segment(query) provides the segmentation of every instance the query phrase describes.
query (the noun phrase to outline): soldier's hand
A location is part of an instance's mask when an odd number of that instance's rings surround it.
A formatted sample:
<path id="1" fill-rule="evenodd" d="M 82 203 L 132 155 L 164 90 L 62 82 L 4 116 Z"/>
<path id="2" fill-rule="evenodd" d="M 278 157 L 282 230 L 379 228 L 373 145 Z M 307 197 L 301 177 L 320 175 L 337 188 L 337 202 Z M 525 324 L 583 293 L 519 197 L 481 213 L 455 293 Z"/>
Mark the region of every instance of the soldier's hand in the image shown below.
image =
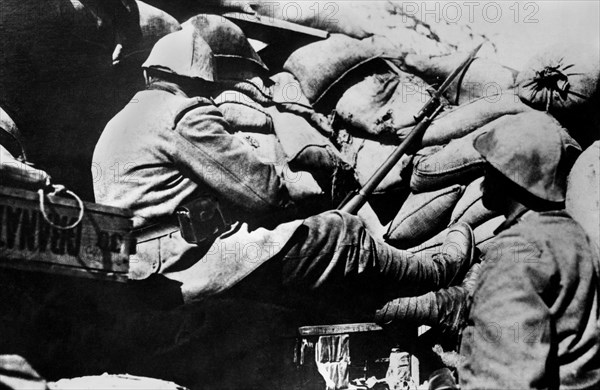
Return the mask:
<path id="1" fill-rule="evenodd" d="M 25 188 L 30 189 L 36 189 L 43 188 L 49 180 L 49 175 L 44 171 L 33 167 L 24 162 L 18 160 L 8 152 L 9 151 L 0 145 L 0 185 Z"/>

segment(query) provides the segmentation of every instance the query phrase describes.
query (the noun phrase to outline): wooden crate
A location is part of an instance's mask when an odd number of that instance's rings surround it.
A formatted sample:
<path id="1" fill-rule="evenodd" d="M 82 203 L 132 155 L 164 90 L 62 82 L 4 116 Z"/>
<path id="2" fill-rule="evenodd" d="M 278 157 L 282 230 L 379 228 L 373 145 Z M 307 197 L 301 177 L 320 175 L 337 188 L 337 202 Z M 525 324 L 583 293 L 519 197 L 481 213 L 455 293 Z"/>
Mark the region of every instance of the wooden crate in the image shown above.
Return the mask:
<path id="1" fill-rule="evenodd" d="M 136 246 L 131 236 L 132 224 L 132 213 L 128 210 L 91 203 L 84 202 L 84 215 L 82 221 L 72 229 L 62 230 L 54 227 L 46 221 L 40 209 L 38 193 L 19 189 L 0 187 L 0 266 L 25 270 L 29 270 L 115 281 L 126 281 L 129 268 L 129 255 Z M 75 199 L 55 196 L 45 196 L 45 208 L 48 216 L 56 225 L 65 226 L 76 221 L 80 210 Z"/>

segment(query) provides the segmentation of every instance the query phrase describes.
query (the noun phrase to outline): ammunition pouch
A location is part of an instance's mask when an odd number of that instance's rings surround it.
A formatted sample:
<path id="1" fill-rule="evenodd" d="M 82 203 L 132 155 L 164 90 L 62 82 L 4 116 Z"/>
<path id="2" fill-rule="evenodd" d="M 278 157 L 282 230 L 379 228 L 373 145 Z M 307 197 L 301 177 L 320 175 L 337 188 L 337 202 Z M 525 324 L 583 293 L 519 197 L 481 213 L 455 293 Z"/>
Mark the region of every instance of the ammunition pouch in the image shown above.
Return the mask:
<path id="1" fill-rule="evenodd" d="M 204 195 L 178 207 L 175 211 L 179 226 L 182 238 L 188 243 L 198 245 L 217 237 L 229 229 L 230 225 L 225 218 L 216 198 L 208 195 Z"/>

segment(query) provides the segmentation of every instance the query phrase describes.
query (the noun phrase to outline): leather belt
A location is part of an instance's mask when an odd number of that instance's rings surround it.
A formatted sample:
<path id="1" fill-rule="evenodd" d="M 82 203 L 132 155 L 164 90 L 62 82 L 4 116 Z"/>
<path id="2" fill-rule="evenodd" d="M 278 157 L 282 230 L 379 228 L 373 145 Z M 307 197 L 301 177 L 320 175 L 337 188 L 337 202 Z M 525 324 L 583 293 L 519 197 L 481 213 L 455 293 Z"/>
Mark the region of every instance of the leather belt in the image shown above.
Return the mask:
<path id="1" fill-rule="evenodd" d="M 167 218 L 163 221 L 144 226 L 133 230 L 133 234 L 136 239 L 138 244 L 160 238 L 178 231 L 180 230 L 180 228 L 176 218 Z"/>

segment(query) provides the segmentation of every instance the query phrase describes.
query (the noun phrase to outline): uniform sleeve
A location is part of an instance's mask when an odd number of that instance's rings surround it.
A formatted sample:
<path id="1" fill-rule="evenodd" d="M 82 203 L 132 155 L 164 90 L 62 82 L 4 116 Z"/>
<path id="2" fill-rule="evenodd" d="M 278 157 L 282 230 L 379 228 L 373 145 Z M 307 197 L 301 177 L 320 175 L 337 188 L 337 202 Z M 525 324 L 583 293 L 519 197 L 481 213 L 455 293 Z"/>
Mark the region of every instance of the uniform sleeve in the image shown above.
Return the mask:
<path id="1" fill-rule="evenodd" d="M 14 158 L 12 154 L 0 144 L 0 183 L 7 185 L 37 190 L 38 189 L 44 187 L 49 176 L 45 171 L 34 168 Z"/>
<path id="2" fill-rule="evenodd" d="M 174 149 L 172 153 L 175 162 L 182 170 L 214 191 L 220 197 L 248 212 L 257 213 L 288 207 L 290 203 L 287 189 L 275 170 L 274 166 L 259 161 L 250 147 L 226 131 L 228 125 L 214 106 L 201 106 L 190 109 L 176 125 Z"/>
<path id="3" fill-rule="evenodd" d="M 545 295 L 554 288 L 550 285 L 553 275 L 558 272 L 552 259 L 547 258 L 533 245 L 519 237 L 504 236 L 496 241 L 486 254 L 483 270 L 475 291 L 468 326 L 463 335 L 461 352 L 466 358 L 463 368 L 459 371 L 461 379 L 461 389 L 515 389 L 546 388 L 559 379 L 548 376 L 558 374 L 558 368 L 546 369 L 555 363 L 551 346 L 553 327 Z"/>

